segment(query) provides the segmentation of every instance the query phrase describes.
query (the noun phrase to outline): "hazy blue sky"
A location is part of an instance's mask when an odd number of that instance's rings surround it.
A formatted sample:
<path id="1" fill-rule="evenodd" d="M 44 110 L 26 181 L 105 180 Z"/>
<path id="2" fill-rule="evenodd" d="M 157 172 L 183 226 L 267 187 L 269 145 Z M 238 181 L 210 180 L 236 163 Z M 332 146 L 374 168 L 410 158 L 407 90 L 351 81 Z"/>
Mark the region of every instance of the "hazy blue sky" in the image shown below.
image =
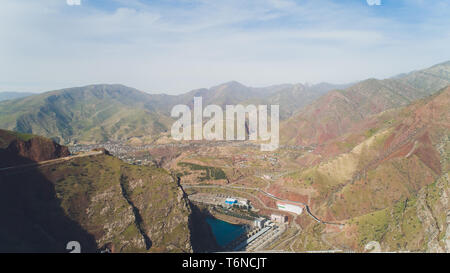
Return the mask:
<path id="1" fill-rule="evenodd" d="M 0 0 L 0 91 L 40 91 L 98 83 L 120 83 L 150 92 L 178 93 L 235 80 L 251 86 L 262 86 L 281 83 L 317 82 L 326 81 L 336 83 L 351 82 L 371 77 L 383 78 L 450 60 L 450 1 L 410 0 L 186 0 L 81 0 L 81 5 L 67 5 L 77 0 Z"/>

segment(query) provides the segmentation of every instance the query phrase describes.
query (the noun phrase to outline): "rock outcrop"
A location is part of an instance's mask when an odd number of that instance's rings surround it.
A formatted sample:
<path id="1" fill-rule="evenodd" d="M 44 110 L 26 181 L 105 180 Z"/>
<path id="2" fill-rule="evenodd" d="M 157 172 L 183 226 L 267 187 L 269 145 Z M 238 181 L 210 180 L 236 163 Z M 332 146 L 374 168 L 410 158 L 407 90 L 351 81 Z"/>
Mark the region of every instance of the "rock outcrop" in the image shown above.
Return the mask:
<path id="1" fill-rule="evenodd" d="M 192 205 L 174 177 L 162 168 L 127 164 L 112 156 L 105 149 L 104 153 L 54 162 L 38 166 L 30 165 L 25 168 L 0 171 L 0 216 L 3 220 L 0 226 L 0 252 L 68 252 L 65 247 L 69 241 L 79 241 L 83 252 L 186 252 L 201 251 L 205 248 L 198 241 L 198 236 L 193 235 L 193 230 L 200 227 L 205 231 L 197 212 L 193 213 Z M 11 165 L 45 160 L 67 155 L 67 147 L 61 146 L 47 139 L 31 136 L 18 136 L 14 133 L 4 131 L 0 139 L 0 143 L 6 147 L 1 155 Z M 202 239 L 207 238 L 207 229 Z"/>
<path id="2" fill-rule="evenodd" d="M 6 167 L 23 164 L 31 162 L 38 162 L 68 156 L 70 155 L 69 149 L 65 146 L 60 145 L 52 140 L 38 136 L 13 132 L 0 129 L 0 167 Z"/>

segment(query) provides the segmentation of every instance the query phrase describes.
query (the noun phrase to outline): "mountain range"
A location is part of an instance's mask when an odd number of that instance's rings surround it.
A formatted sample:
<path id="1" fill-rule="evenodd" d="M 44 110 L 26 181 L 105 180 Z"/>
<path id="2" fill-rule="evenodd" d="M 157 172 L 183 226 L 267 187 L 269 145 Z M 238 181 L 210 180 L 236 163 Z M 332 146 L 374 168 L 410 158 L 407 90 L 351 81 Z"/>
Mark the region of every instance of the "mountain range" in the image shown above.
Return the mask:
<path id="1" fill-rule="evenodd" d="M 150 94 L 121 85 L 94 85 L 58 90 L 7 101 L 0 102 L 0 128 L 41 135 L 65 144 L 77 142 L 87 143 L 102 142 L 109 140 L 126 140 L 132 137 L 138 137 L 153 141 L 160 133 L 168 132 L 173 121 L 169 114 L 173 106 L 179 104 L 192 105 L 194 96 L 202 96 L 204 105 L 215 104 L 223 107 L 228 104 L 280 104 L 280 116 L 282 121 L 280 134 L 282 143 L 301 145 L 320 144 L 350 130 L 353 124 L 371 115 L 396 107 L 407 105 L 413 101 L 427 96 L 444 87 L 450 83 L 450 61 L 426 69 L 383 80 L 370 79 L 350 85 L 334 85 L 325 83 L 314 85 L 288 84 L 259 88 L 248 87 L 234 81 L 223 84 L 207 89 L 198 89 L 179 95 Z"/>
<path id="2" fill-rule="evenodd" d="M 383 80 L 369 79 L 355 84 L 345 89 L 332 91 L 321 97 L 291 117 L 285 122 L 281 124 L 280 135 L 282 143 L 305 145 L 321 144 L 351 130 L 353 125 L 374 114 L 393 108 L 407 105 L 415 100 L 423 98 L 434 93 L 450 84 L 450 61 L 426 69 Z"/>
<path id="3" fill-rule="evenodd" d="M 26 133 L 33 133 L 51 138 L 61 143 L 68 143 L 81 142 L 86 143 L 103 142 L 109 140 L 126 140 L 132 137 L 137 137 L 153 139 L 163 132 L 167 132 L 174 120 L 170 116 L 170 112 L 173 106 L 179 104 L 192 105 L 194 97 L 202 96 L 204 105 L 211 104 L 216 104 L 223 107 L 228 104 L 280 104 L 280 115 L 282 119 L 288 117 L 321 95 L 339 86 L 324 83 L 310 86 L 299 84 L 293 85 L 287 84 L 261 88 L 251 88 L 236 82 L 231 82 L 207 89 L 198 89 L 179 95 L 149 94 L 121 85 L 95 85 L 58 90 L 14 100 L 0 102 L 0 128 Z"/>
<path id="4" fill-rule="evenodd" d="M 289 247 L 298 251 L 337 249 L 364 251 L 366 245 L 375 241 L 386 251 L 449 252 L 450 248 L 449 208 L 450 128 L 450 61 L 425 69 L 382 80 L 370 79 L 346 86 L 325 85 L 279 85 L 263 88 L 254 88 L 231 82 L 207 89 L 198 89 L 179 95 L 149 94 L 121 85 L 95 85 L 66 89 L 0 102 L 0 127 L 17 131 L 0 130 L 0 169 L 13 167 L 12 171 L 1 173 L 0 214 L 10 220 L 0 227 L 0 250 L 15 251 L 60 251 L 71 236 L 80 239 L 88 252 L 106 248 L 117 252 L 170 252 L 212 251 L 216 246 L 200 212 L 190 202 L 176 177 L 160 167 L 129 165 L 104 151 L 100 154 L 76 157 L 53 164 L 14 171 L 14 166 L 35 166 L 36 162 L 62 159 L 69 154 L 66 146 L 56 143 L 101 142 L 112 140 L 127 140 L 132 137 L 156 139 L 169 129 L 171 123 L 170 110 L 176 104 L 192 105 L 194 96 L 203 96 L 203 104 L 279 104 L 282 118 L 280 133 L 285 152 L 291 145 L 312 146 L 309 151 L 288 155 L 295 168 L 266 184 L 266 191 L 279 197 L 308 204 L 311 213 L 324 221 L 343 225 L 323 225 L 305 213 L 296 219 L 303 230 Z M 203 158 L 198 163 L 208 170 L 213 162 Z"/>
<path id="5" fill-rule="evenodd" d="M 2 101 L 14 99 L 30 96 L 35 94 L 36 93 L 24 92 L 0 92 L 0 101 Z"/>

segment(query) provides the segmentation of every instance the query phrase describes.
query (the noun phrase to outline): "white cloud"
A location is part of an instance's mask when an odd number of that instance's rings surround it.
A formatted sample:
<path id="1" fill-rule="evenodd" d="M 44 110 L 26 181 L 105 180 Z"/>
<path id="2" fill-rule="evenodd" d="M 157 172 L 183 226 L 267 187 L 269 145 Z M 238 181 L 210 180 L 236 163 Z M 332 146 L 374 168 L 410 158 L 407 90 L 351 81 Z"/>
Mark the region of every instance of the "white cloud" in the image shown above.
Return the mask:
<path id="1" fill-rule="evenodd" d="M 72 6 L 77 6 L 81 5 L 81 0 L 66 0 L 67 5 Z"/>
<path id="2" fill-rule="evenodd" d="M 130 1 L 117 0 L 118 8 L 111 10 L 94 9 L 87 1 L 75 9 L 58 0 L 25 1 L 5 0 L 0 12 L 0 90 L 46 90 L 95 83 L 121 83 L 149 91 L 164 92 L 180 92 L 213 85 L 230 80 L 237 80 L 250 85 L 263 85 L 287 82 L 322 81 L 347 82 L 372 77 L 384 77 L 450 59 L 447 47 L 450 37 L 442 34 L 448 33 L 449 19 L 436 18 L 411 26 L 391 18 L 374 16 L 368 8 L 364 9 L 356 5 L 341 5 L 335 1 L 319 0 L 298 2 L 286 0 L 230 0 L 226 1 L 202 0 L 191 1 L 189 8 L 148 5 L 136 0 Z"/>
<path id="3" fill-rule="evenodd" d="M 372 6 L 377 5 L 377 6 L 381 5 L 381 0 L 366 0 L 368 5 Z"/>

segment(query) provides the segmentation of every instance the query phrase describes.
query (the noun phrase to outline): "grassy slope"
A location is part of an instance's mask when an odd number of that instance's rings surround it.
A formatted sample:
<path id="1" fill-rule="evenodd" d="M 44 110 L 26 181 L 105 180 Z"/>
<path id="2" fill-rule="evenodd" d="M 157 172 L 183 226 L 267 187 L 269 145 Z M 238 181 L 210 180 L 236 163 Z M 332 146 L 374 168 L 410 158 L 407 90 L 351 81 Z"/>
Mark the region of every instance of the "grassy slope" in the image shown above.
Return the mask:
<path id="1" fill-rule="evenodd" d="M 393 205 L 382 210 L 376 211 L 369 214 L 357 217 L 349 221 L 349 225 L 356 227 L 357 232 L 356 241 L 357 247 L 361 250 L 369 241 L 377 241 L 381 243 L 382 251 L 416 251 L 420 252 L 429 251 L 445 251 L 445 240 L 447 237 L 446 231 L 447 227 L 446 218 L 448 211 L 448 201 L 444 196 L 448 196 L 449 188 L 448 174 L 447 174 L 421 190 L 416 196 L 397 202 Z"/>
<path id="2" fill-rule="evenodd" d="M 151 96 L 133 89 L 118 85 L 97 85 L 78 88 L 74 88 L 55 91 L 11 101 L 0 102 L 0 126 L 3 128 L 42 135 L 48 137 L 59 137 L 64 144 L 73 140 L 84 141 L 104 141 L 108 139 L 125 139 L 132 136 L 154 135 L 166 130 L 169 119 L 158 113 L 150 103 Z"/>

